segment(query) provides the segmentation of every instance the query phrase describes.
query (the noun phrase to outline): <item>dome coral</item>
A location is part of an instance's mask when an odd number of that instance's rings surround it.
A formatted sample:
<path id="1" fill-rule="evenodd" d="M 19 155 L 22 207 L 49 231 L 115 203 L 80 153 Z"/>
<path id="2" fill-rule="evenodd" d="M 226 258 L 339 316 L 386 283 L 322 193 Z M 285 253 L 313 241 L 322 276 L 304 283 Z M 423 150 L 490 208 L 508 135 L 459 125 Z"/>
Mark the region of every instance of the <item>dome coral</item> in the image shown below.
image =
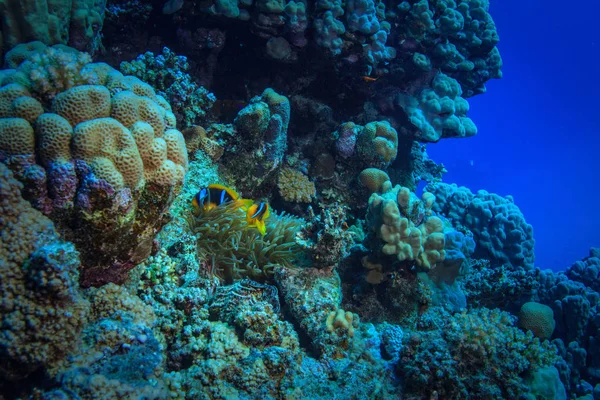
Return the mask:
<path id="1" fill-rule="evenodd" d="M 125 76 L 104 63 L 91 63 L 88 55 L 62 45 L 48 47 L 41 45 L 19 45 L 6 55 L 6 60 L 13 60 L 15 69 L 3 71 L 0 82 L 0 160 L 8 165 L 24 186 L 23 195 L 35 207 L 53 220 L 61 233 L 76 244 L 83 262 L 82 284 L 87 285 L 121 280 L 125 272 L 148 255 L 154 233 L 160 228 L 163 213 L 182 184 L 188 164 L 185 142 L 181 133 L 175 129 L 175 118 L 168 103 L 154 92 L 152 87 L 136 78 Z"/>

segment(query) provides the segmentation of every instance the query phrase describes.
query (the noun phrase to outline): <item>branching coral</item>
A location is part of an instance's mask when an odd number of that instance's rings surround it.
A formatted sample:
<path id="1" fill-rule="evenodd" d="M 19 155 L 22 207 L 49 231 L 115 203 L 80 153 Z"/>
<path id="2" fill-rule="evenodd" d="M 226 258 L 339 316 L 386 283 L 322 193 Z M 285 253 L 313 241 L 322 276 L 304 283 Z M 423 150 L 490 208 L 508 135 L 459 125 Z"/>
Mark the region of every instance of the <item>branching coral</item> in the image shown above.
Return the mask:
<path id="1" fill-rule="evenodd" d="M 262 237 L 256 229 L 248 227 L 244 212 L 240 210 L 238 205 L 233 202 L 201 213 L 197 216 L 189 215 L 188 220 L 191 229 L 198 237 L 198 251 L 214 263 L 217 273 L 228 282 L 243 278 L 249 278 L 257 280 L 267 280 L 271 278 L 277 266 L 292 268 L 296 266 L 299 248 L 295 241 L 297 232 L 302 228 L 302 220 L 289 216 L 272 213 L 266 222 L 266 234 Z"/>

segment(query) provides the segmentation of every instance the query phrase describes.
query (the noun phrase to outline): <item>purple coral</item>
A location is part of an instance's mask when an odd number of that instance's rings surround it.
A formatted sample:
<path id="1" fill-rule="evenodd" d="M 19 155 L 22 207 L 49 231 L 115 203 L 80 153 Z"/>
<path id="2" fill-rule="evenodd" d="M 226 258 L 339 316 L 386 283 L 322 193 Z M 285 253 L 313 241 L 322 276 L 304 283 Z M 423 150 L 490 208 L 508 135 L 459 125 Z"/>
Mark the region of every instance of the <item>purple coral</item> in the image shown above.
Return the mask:
<path id="1" fill-rule="evenodd" d="M 358 126 L 351 122 L 349 123 L 345 123 L 341 125 L 336 133 L 337 139 L 335 143 L 338 154 L 344 158 L 349 158 L 354 154 L 357 138 L 358 130 Z"/>

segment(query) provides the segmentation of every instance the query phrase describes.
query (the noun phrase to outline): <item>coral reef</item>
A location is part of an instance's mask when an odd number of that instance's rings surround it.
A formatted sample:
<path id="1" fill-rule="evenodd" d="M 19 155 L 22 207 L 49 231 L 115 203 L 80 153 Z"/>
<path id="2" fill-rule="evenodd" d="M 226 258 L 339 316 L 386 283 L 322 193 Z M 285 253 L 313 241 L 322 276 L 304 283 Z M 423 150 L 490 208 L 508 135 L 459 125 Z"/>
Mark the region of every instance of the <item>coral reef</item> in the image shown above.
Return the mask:
<path id="1" fill-rule="evenodd" d="M 427 398 L 433 395 L 463 399 L 474 397 L 485 399 L 500 398 L 515 398 L 526 395 L 530 390 L 523 377 L 542 368 L 550 366 L 557 360 L 556 349 L 547 341 L 542 343 L 530 334 L 525 334 L 514 326 L 513 318 L 505 312 L 481 308 L 465 313 L 459 313 L 452 316 L 434 311 L 423 317 L 420 325 L 406 341 L 398 367 L 406 380 L 407 398 Z"/>
<path id="2" fill-rule="evenodd" d="M 462 226 L 472 232 L 478 245 L 475 253 L 476 257 L 489 259 L 493 265 L 501 265 L 505 263 L 528 268 L 533 268 L 534 256 L 534 247 L 533 228 L 526 221 L 523 215 L 511 196 L 504 197 L 482 190 L 474 194 L 466 188 L 443 183 L 429 184 L 426 189 L 435 195 L 436 201 L 433 205 L 433 211 L 445 215 L 454 223 Z"/>
<path id="3" fill-rule="evenodd" d="M 261 96 L 254 97 L 248 105 L 240 111 L 234 121 L 235 133 L 231 136 L 228 144 L 224 146 L 226 151 L 220 161 L 223 168 L 223 174 L 235 176 L 236 184 L 246 197 L 258 197 L 270 191 L 276 183 L 287 147 L 287 133 L 290 116 L 290 103 L 286 97 L 278 94 L 273 89 L 265 89 Z"/>
<path id="4" fill-rule="evenodd" d="M 433 80 L 430 88 L 423 89 L 419 95 L 415 97 L 405 94 L 399 94 L 396 100 L 406 114 L 408 121 L 415 127 L 416 131 L 413 135 L 417 140 L 427 142 L 438 142 L 441 138 L 452 137 L 467 137 L 475 135 L 478 130 L 470 118 L 466 117 L 469 107 L 468 103 L 462 96 L 462 90 L 460 84 L 454 79 L 442 74 L 437 74 Z"/>
<path id="5" fill-rule="evenodd" d="M 0 163 L 0 226 L 2 234 L 0 245 L 0 287 L 2 294 L 0 326 L 0 352 L 3 361 L 0 366 L 0 377 L 10 380 L 19 380 L 42 367 L 55 372 L 69 352 L 77 346 L 83 326 L 87 321 L 90 305 L 79 290 L 78 283 L 79 256 L 73 245 L 60 241 L 51 221 L 36 210 L 21 197 L 22 184 L 15 179 L 12 173 L 4 164 Z"/>
<path id="6" fill-rule="evenodd" d="M 26 3 L 11 0 L 7 0 L 0 3 L 1 24 L 3 33 L 0 43 L 0 52 L 6 52 L 18 44 L 33 41 L 41 41 L 48 45 L 62 44 L 71 46 L 79 50 L 94 53 L 101 48 L 101 32 L 105 15 L 105 0 L 86 0 L 71 2 L 54 2 Z"/>
<path id="7" fill-rule="evenodd" d="M 511 198 L 442 183 L 445 167 L 428 158 L 426 144 L 449 138 L 467 138 L 478 133 L 469 113 L 468 98 L 484 92 L 487 80 L 502 77 L 498 38 L 487 0 L 323 0 L 315 1 L 245 0 L 187 1 L 111 0 L 32 3 L 0 0 L 1 40 L 5 69 L 0 72 L 0 398 L 315 399 L 327 397 L 343 399 L 585 399 L 600 398 L 600 251 L 596 249 L 562 273 L 535 269 L 533 230 Z M 209 210 L 198 206 L 197 193 L 213 184 L 225 185 L 241 195 L 214 199 Z M 251 202 L 270 212 L 252 216 Z M 251 223 L 264 214 L 265 233 Z"/>
<path id="8" fill-rule="evenodd" d="M 126 77 L 103 63 L 90 64 L 89 56 L 63 46 L 46 47 L 40 43 L 33 45 L 19 45 L 5 57 L 12 62 L 21 58 L 14 55 L 26 53 L 26 59 L 13 70 L 7 70 L 1 86 L 0 160 L 8 165 L 24 185 L 23 195 L 38 209 L 51 218 L 65 238 L 75 243 L 82 257 L 83 267 L 81 278 L 85 285 L 99 285 L 106 282 L 123 280 L 127 271 L 149 254 L 153 237 L 164 222 L 163 216 L 182 183 L 188 164 L 183 136 L 174 127 L 174 117 L 167 102 L 148 85 L 133 77 Z"/>
<path id="9" fill-rule="evenodd" d="M 122 62 L 119 69 L 123 74 L 135 76 L 149 84 L 162 96 L 168 101 L 177 119 L 178 127 L 183 130 L 194 125 L 201 125 L 206 122 L 208 110 L 212 107 L 216 99 L 213 94 L 209 92 L 203 87 L 195 83 L 188 72 L 189 66 L 186 57 L 177 55 L 165 46 L 160 55 L 155 56 L 152 52 L 146 52 L 130 62 Z"/>
<path id="10" fill-rule="evenodd" d="M 436 263 L 443 261 L 445 257 L 445 248 L 444 224 L 440 218 L 428 215 L 435 199 L 431 193 L 425 192 L 421 200 L 407 188 L 398 186 L 392 189 L 388 180 L 387 187 L 382 195 L 373 192 L 369 201 L 367 220 L 372 232 L 384 243 L 381 249 L 382 254 L 395 256 L 398 261 L 412 261 L 417 265 L 426 270 L 432 269 Z"/>
<path id="11" fill-rule="evenodd" d="M 347 255 L 349 246 L 353 240 L 353 235 L 348 230 L 348 226 L 346 222 L 346 212 L 345 208 L 338 204 L 325 205 L 317 216 L 309 205 L 307 221 L 303 227 L 298 233 L 296 242 L 310 257 L 311 265 L 316 268 L 327 268 L 332 269 L 336 267 L 343 258 Z"/>

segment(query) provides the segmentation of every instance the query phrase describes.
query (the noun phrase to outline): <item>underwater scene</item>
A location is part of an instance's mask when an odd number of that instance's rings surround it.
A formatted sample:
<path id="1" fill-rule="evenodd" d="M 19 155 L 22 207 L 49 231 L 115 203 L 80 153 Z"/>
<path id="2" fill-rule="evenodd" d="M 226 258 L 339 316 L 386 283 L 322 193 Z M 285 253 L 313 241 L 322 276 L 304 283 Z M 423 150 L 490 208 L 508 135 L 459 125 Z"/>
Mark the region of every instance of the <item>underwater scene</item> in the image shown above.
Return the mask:
<path id="1" fill-rule="evenodd" d="M 592 179 L 568 191 L 567 171 L 548 185 L 526 171 L 536 160 L 510 166 L 526 150 L 492 145 L 511 122 L 505 101 L 485 101 L 502 83 L 504 52 L 494 18 L 496 0 L 491 0 L 419 0 L 0 0 L 0 400 L 133 399 L 265 400 L 445 399 L 600 400 L 600 246 L 595 216 L 576 209 L 599 195 Z M 581 255 L 563 263 L 574 242 L 590 244 Z M 498 183 L 520 173 L 535 188 Z M 560 126 L 558 110 L 542 107 L 547 123 Z M 480 130 L 469 103 L 489 112 Z M 465 165 L 480 174 L 478 179 L 459 173 Z M 504 9 L 504 30 L 512 38 L 510 19 Z M 481 166 L 488 164 L 508 162 L 496 172 Z M 528 222 L 526 208 L 540 220 L 539 226 Z M 593 172 L 598 159 L 586 161 L 586 169 Z M 543 251 L 536 247 L 536 233 L 542 234 Z M 511 71 L 527 68 L 514 62 Z"/>

